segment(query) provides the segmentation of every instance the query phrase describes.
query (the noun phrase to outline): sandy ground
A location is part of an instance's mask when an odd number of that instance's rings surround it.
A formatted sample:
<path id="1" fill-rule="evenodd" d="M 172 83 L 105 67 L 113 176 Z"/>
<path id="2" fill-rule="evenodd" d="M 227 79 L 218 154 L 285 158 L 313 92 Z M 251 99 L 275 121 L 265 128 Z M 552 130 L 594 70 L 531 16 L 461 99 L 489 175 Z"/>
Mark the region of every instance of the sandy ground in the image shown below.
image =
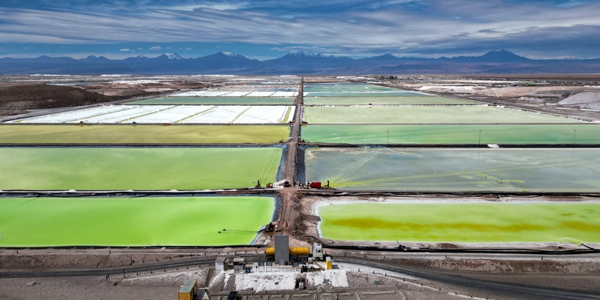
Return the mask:
<path id="1" fill-rule="evenodd" d="M 443 96 L 475 100 L 490 103 L 528 109 L 544 113 L 555 114 L 584 120 L 592 122 L 600 122 L 600 102 L 594 94 L 598 93 L 600 86 L 600 75 L 594 74 L 584 74 L 580 75 L 483 75 L 461 76 L 454 75 L 426 76 L 398 76 L 397 80 L 382 79 L 381 84 Z M 585 98 L 584 101 L 561 101 L 574 96 L 581 98 Z"/>
<path id="2" fill-rule="evenodd" d="M 0 299 L 13 300 L 25 300 L 36 299 L 53 300 L 76 299 L 96 299 L 100 300 L 119 299 L 154 299 L 158 300 L 171 299 L 175 299 L 180 286 L 169 286 L 147 285 L 133 286 L 107 285 L 104 277 L 85 277 L 75 278 L 39 278 L 17 279 L 0 279 Z"/>
<path id="3" fill-rule="evenodd" d="M 82 298 L 103 300 L 114 299 L 176 299 L 178 290 L 183 281 L 175 283 L 165 282 L 160 279 L 161 275 L 157 275 L 155 279 L 147 279 L 136 283 L 119 280 L 111 279 L 111 284 L 107 285 L 104 277 L 60 278 L 0 279 L 0 299 L 14 300 L 43 299 L 51 300 L 74 299 Z M 360 294 L 361 299 L 385 300 L 390 299 L 459 299 L 468 295 L 468 292 L 458 291 L 457 289 L 445 288 L 440 291 L 440 287 L 428 282 L 415 280 L 408 281 L 387 276 L 382 273 L 348 272 L 348 281 L 354 288 L 337 289 L 329 284 L 320 285 L 320 290 L 298 291 L 293 294 L 293 299 L 303 299 L 303 295 L 313 295 L 317 292 L 324 299 L 357 299 L 355 294 Z M 268 295 L 264 292 L 260 295 L 248 297 L 264 297 L 254 299 L 280 299 L 277 292 L 272 291 Z M 221 299 L 225 299 L 229 290 L 215 290 L 212 295 L 223 295 Z M 215 296 L 211 299 L 219 299 L 219 296 Z M 249 296 L 253 292 L 246 292 Z M 312 296 L 306 299 L 314 299 Z M 378 286 L 374 285 L 377 280 Z"/>

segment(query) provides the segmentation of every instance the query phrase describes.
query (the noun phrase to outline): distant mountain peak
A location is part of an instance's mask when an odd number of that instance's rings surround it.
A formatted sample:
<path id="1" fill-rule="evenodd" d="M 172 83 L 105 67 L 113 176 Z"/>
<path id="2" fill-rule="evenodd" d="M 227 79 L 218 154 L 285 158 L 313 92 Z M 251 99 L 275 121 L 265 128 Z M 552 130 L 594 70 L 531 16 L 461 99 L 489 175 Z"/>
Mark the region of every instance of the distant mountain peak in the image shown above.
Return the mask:
<path id="1" fill-rule="evenodd" d="M 85 60 L 109 60 L 106 57 L 102 56 L 89 55 L 89 56 L 84 59 Z"/>
<path id="2" fill-rule="evenodd" d="M 156 58 L 162 59 L 175 60 L 181 60 L 185 59 L 178 54 L 176 53 L 166 53 Z"/>
<path id="3" fill-rule="evenodd" d="M 224 50 L 222 51 L 221 51 L 217 54 L 221 54 L 229 57 L 238 57 L 243 55 L 239 55 L 229 51 Z"/>
<path id="4" fill-rule="evenodd" d="M 480 57 L 483 58 L 491 58 L 496 59 L 501 61 L 510 60 L 526 60 L 527 58 L 517 55 L 514 53 L 510 51 L 504 49 L 497 51 L 498 50 L 493 50 L 488 52 L 482 56 Z"/>
<path id="5" fill-rule="evenodd" d="M 395 60 L 399 58 L 389 53 L 386 54 L 380 55 L 381 56 L 376 56 L 368 58 L 366 59 L 373 60 Z"/>
<path id="6" fill-rule="evenodd" d="M 290 53 L 287 55 L 285 56 L 292 57 L 319 57 L 317 58 L 325 57 L 327 57 L 320 53 L 307 52 L 303 51 L 297 51 L 299 52 L 294 52 Z"/>

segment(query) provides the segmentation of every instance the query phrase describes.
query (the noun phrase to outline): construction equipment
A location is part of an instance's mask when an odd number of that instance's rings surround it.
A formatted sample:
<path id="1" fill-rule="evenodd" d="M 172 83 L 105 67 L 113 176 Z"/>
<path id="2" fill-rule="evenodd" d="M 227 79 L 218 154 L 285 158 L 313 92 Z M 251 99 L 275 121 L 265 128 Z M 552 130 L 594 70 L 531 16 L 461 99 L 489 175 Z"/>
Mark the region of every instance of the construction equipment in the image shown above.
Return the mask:
<path id="1" fill-rule="evenodd" d="M 275 230 L 275 224 L 272 223 L 274 222 L 270 222 L 269 224 L 264 227 L 264 232 L 274 232 Z"/>
<path id="2" fill-rule="evenodd" d="M 186 280 L 179 291 L 178 296 L 178 300 L 192 300 L 194 299 L 198 289 L 196 280 L 193 280 L 189 279 L 191 280 Z"/>
<path id="3" fill-rule="evenodd" d="M 309 182 L 308 186 L 311 188 L 322 189 L 330 189 L 330 184 L 328 180 L 326 185 L 324 185 L 320 182 L 312 181 L 314 182 Z"/>
<path id="4" fill-rule="evenodd" d="M 289 252 L 290 256 L 299 257 L 297 258 L 305 259 L 324 260 L 324 258 L 323 249 L 322 245 L 318 243 L 314 243 L 312 246 L 312 252 L 310 247 L 290 247 Z M 268 260 L 274 260 L 275 252 L 275 247 L 270 247 L 264 250 Z"/>

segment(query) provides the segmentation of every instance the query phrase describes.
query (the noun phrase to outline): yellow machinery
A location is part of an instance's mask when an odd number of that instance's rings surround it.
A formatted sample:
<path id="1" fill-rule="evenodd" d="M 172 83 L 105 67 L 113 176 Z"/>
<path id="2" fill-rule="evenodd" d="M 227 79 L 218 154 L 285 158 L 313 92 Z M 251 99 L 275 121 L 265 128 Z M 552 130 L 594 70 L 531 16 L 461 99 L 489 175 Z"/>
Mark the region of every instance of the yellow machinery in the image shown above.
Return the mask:
<path id="1" fill-rule="evenodd" d="M 178 300 L 193 300 L 195 297 L 197 290 L 198 289 L 196 280 L 186 280 L 183 285 L 179 291 L 178 296 Z"/>
<path id="2" fill-rule="evenodd" d="M 310 254 L 310 248 L 308 247 L 292 247 L 290 248 L 289 249 L 289 253 L 290 255 L 301 256 L 309 256 Z M 268 247 L 265 252 L 267 256 L 274 256 L 275 254 L 275 248 L 273 247 Z"/>
<path id="3" fill-rule="evenodd" d="M 315 243 L 313 246 L 313 251 L 308 247 L 289 247 L 289 254 L 293 256 L 302 257 L 311 257 L 317 260 L 323 260 L 323 249 L 321 244 Z M 266 257 L 274 257 L 275 253 L 275 247 L 268 247 L 265 251 Z"/>

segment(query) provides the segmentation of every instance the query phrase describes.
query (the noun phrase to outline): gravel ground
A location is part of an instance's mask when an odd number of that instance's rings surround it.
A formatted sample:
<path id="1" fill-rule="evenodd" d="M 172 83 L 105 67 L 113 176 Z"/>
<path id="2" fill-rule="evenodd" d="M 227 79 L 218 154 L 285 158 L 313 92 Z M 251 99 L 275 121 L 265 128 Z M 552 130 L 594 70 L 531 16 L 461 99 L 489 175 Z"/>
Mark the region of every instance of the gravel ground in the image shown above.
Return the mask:
<path id="1" fill-rule="evenodd" d="M 133 286 L 107 285 L 104 277 L 85 277 L 81 278 L 46 278 L 14 279 L 0 279 L 0 299 L 13 300 L 27 300 L 34 299 L 55 300 L 74 299 L 107 300 L 127 299 L 129 300 L 136 299 L 153 300 L 176 299 L 179 286 Z"/>

